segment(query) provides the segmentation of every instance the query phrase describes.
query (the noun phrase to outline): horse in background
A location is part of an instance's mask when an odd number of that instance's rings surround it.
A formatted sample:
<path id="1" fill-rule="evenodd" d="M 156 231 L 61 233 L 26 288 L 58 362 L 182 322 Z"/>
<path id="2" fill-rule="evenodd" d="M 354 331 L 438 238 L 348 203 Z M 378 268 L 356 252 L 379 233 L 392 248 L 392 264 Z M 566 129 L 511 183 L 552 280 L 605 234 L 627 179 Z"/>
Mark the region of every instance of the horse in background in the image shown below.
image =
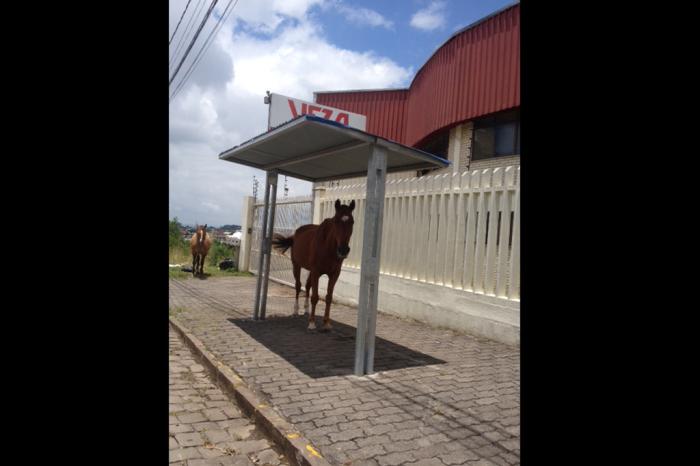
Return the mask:
<path id="1" fill-rule="evenodd" d="M 349 255 L 350 249 L 348 245 L 352 234 L 354 221 L 352 213 L 355 207 L 354 199 L 349 205 L 341 205 L 340 199 L 335 201 L 335 217 L 326 219 L 319 225 L 310 224 L 299 227 L 292 236 L 286 237 L 275 233 L 272 241 L 273 247 L 283 253 L 291 247 L 291 257 L 295 281 L 296 295 L 294 310 L 294 315 L 298 315 L 299 303 L 299 296 L 301 289 L 300 273 L 302 268 L 310 271 L 306 284 L 305 315 L 308 311 L 309 290 L 312 289 L 311 302 L 311 311 L 309 317 L 307 330 L 316 330 L 315 319 L 315 312 L 317 303 L 319 299 L 318 284 L 321 275 L 325 274 L 329 277 L 325 303 L 324 322 L 320 331 L 327 331 L 331 329 L 330 318 L 330 310 L 334 286 L 339 276 L 343 261 Z"/>
<path id="2" fill-rule="evenodd" d="M 193 265 L 192 270 L 193 276 L 198 275 L 204 275 L 204 262 L 212 243 L 211 239 L 207 234 L 207 224 L 203 226 L 197 226 L 195 233 L 191 239 L 190 244 L 191 251 L 193 258 Z"/>

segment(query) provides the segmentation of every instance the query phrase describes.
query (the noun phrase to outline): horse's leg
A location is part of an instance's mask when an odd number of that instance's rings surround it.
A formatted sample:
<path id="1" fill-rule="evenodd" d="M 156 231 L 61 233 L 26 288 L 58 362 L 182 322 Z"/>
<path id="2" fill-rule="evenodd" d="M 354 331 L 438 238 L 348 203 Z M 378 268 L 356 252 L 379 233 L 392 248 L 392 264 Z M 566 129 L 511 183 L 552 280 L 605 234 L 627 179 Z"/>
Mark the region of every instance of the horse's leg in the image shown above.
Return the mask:
<path id="1" fill-rule="evenodd" d="M 196 274 L 197 254 L 195 253 L 193 253 L 193 258 L 192 273 L 194 277 Z"/>
<path id="2" fill-rule="evenodd" d="M 206 253 L 200 256 L 200 273 L 203 277 L 204 273 L 204 267 L 206 255 Z"/>
<path id="3" fill-rule="evenodd" d="M 332 301 L 332 297 L 335 284 L 339 276 L 340 270 L 329 277 L 328 286 L 325 301 L 324 323 L 323 324 L 322 331 L 328 331 L 332 328 L 329 317 L 330 313 L 330 309 Z"/>
<path id="4" fill-rule="evenodd" d="M 309 274 L 307 278 L 305 287 L 306 293 L 304 305 L 305 312 L 304 313 L 305 315 L 309 313 L 309 302 L 310 298 L 311 280 L 311 274 Z"/>
<path id="5" fill-rule="evenodd" d="M 299 313 L 299 295 L 301 290 L 301 286 L 300 275 L 301 269 L 300 265 L 293 261 L 292 260 L 293 269 L 293 273 L 295 280 L 295 286 L 296 294 L 294 308 L 293 315 L 297 316 Z"/>
<path id="6" fill-rule="evenodd" d="M 309 315 L 308 327 L 307 328 L 308 330 L 312 330 L 316 329 L 315 320 L 315 311 L 319 298 L 318 290 L 318 286 L 319 278 L 320 274 L 313 270 L 310 274 L 310 278 L 312 290 L 311 303 L 311 311 Z"/>

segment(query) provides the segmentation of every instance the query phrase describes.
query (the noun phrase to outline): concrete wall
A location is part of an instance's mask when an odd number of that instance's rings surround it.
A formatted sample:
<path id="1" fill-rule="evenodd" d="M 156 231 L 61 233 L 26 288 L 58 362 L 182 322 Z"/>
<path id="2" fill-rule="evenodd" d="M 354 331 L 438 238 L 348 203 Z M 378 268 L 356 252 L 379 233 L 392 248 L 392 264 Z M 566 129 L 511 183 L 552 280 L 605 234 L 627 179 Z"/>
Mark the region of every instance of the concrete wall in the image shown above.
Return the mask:
<path id="1" fill-rule="evenodd" d="M 253 225 L 254 203 L 254 198 L 251 196 L 244 197 L 241 224 L 242 235 L 240 241 L 240 245 L 238 265 L 238 269 L 242 271 L 247 271 L 250 267 L 250 260 L 252 243 L 253 237 L 252 233 Z"/>
<path id="2" fill-rule="evenodd" d="M 511 345 L 520 345 L 520 321 L 519 302 L 454 289 L 447 287 L 380 274 L 378 302 L 378 310 L 385 313 L 422 322 L 434 327 L 442 327 L 490 339 Z M 343 268 L 334 290 L 334 302 L 353 306 L 357 306 L 360 275 L 360 269 Z M 322 314 L 327 286 L 327 277 L 323 276 L 319 283 L 320 300 L 317 306 L 317 315 Z M 275 280 L 291 286 L 290 282 Z"/>

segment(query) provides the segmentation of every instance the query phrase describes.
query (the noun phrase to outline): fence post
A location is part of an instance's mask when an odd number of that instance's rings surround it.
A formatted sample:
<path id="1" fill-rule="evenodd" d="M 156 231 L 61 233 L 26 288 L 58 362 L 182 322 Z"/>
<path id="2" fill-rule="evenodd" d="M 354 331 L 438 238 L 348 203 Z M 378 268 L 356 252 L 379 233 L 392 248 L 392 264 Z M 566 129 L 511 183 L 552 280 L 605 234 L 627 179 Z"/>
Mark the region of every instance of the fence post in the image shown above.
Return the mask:
<path id="1" fill-rule="evenodd" d="M 254 198 L 251 196 L 244 197 L 241 225 L 242 234 L 239 248 L 238 269 L 240 271 L 249 271 L 250 258 L 252 242 L 253 216 L 254 212 Z"/>
<path id="2" fill-rule="evenodd" d="M 325 187 L 319 187 L 321 186 L 313 188 L 313 197 L 312 212 L 313 218 L 312 223 L 317 225 L 321 223 L 323 219 L 321 210 L 321 204 L 325 191 Z"/>

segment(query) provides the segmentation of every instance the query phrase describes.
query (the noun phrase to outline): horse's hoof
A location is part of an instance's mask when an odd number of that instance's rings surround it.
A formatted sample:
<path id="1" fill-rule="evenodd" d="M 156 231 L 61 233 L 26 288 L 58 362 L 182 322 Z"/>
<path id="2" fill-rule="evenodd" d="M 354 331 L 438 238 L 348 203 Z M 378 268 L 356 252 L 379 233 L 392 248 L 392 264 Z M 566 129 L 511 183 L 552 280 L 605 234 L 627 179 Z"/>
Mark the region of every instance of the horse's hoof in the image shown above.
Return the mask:
<path id="1" fill-rule="evenodd" d="M 314 322 L 310 322 L 308 325 L 307 330 L 311 331 L 312 330 L 316 330 L 316 326 Z"/>

